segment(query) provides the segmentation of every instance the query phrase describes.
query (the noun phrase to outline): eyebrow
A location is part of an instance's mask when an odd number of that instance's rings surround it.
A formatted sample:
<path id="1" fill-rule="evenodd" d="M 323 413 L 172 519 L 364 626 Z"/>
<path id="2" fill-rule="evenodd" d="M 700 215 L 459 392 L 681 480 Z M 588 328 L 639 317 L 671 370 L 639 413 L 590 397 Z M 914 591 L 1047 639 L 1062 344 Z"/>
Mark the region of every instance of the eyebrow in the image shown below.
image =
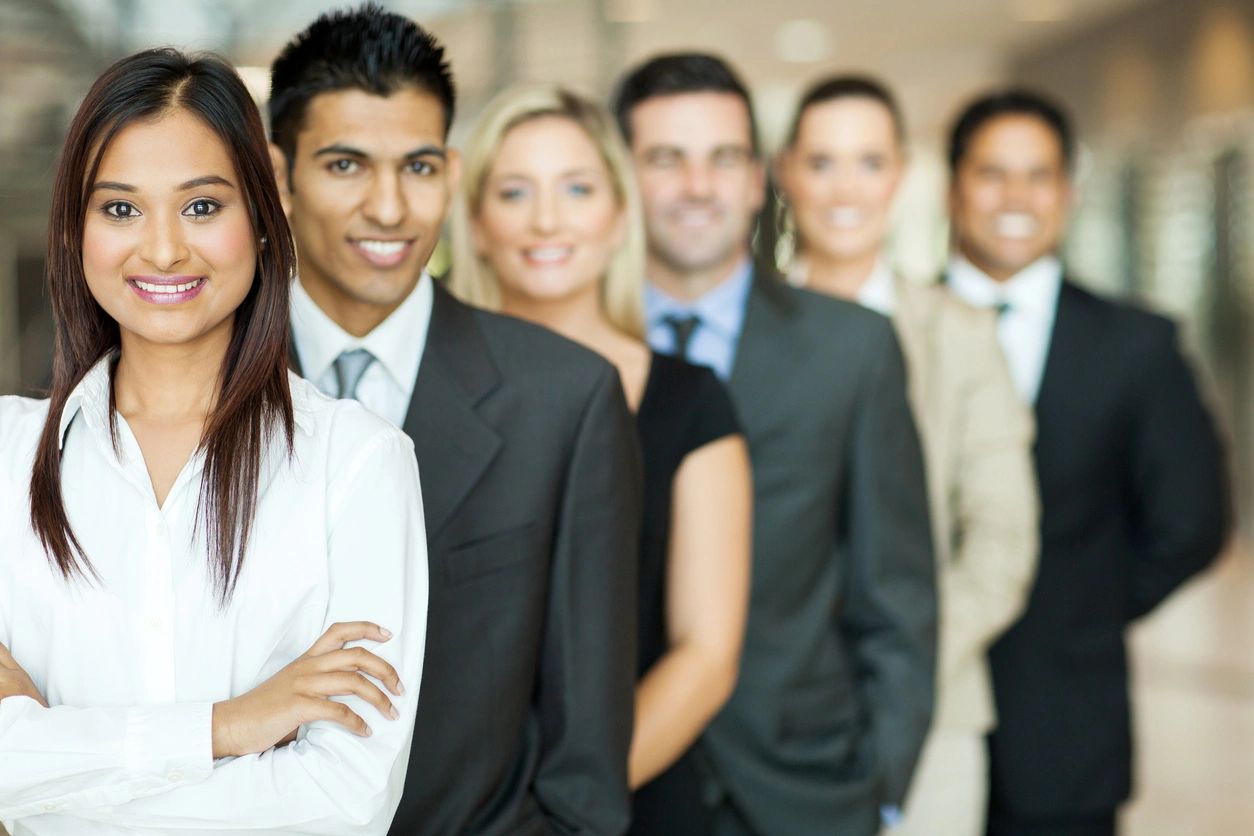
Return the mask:
<path id="1" fill-rule="evenodd" d="M 235 188 L 231 182 L 217 175 L 206 175 L 186 181 L 177 187 L 175 191 L 184 191 L 210 185 L 221 185 L 230 188 Z M 115 181 L 101 181 L 93 184 L 92 191 L 103 190 L 119 191 L 129 193 L 135 193 L 139 190 L 135 186 Z"/>
<path id="2" fill-rule="evenodd" d="M 314 152 L 314 156 L 335 155 L 350 156 L 363 159 L 367 159 L 371 156 L 364 151 L 350 146 L 339 144 L 332 144 L 319 149 Z M 426 145 L 411 151 L 404 155 L 404 159 L 410 160 L 422 157 L 434 156 L 442 160 L 447 159 L 447 150 L 435 145 Z"/>

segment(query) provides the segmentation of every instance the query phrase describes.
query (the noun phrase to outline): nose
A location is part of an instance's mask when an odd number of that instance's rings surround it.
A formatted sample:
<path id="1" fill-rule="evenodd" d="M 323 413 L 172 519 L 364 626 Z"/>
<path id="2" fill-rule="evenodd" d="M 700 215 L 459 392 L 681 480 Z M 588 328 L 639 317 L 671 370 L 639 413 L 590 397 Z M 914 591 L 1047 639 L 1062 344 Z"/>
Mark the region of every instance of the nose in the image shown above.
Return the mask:
<path id="1" fill-rule="evenodd" d="M 163 217 L 159 212 L 153 220 L 145 225 L 145 233 L 142 240 L 140 257 L 161 272 L 170 272 L 181 263 L 187 260 L 189 253 L 182 220 L 176 212 Z"/>
<path id="2" fill-rule="evenodd" d="M 407 202 L 402 188 L 399 174 L 395 172 L 380 172 L 373 178 L 363 209 L 366 218 L 381 227 L 390 228 L 400 225 L 407 215 L 408 209 Z"/>
<path id="3" fill-rule="evenodd" d="M 551 234 L 557 232 L 561 224 L 561 212 L 557 196 L 549 189 L 540 189 L 536 196 L 531 215 L 531 224 L 533 231 L 539 234 Z"/>
<path id="4" fill-rule="evenodd" d="M 704 199 L 712 195 L 712 179 L 710 170 L 708 165 L 698 162 L 688 162 L 684 168 L 684 186 L 685 196 L 694 199 Z"/>

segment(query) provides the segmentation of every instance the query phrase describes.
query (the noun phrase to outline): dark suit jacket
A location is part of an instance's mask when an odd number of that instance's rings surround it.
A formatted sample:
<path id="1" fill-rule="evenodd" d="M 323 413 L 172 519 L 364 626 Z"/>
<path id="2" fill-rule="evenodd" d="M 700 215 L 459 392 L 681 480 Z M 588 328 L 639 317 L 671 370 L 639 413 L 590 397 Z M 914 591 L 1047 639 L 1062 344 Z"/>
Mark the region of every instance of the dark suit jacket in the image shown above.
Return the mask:
<path id="1" fill-rule="evenodd" d="M 414 441 L 421 477 L 431 577 L 429 615 L 423 676 L 406 785 L 391 834 L 615 834 L 625 831 L 630 816 L 626 777 L 635 681 L 636 592 L 641 472 L 635 428 L 615 369 L 603 358 L 542 328 L 466 306 L 437 284 L 428 337 L 404 429 Z"/>
<path id="2" fill-rule="evenodd" d="M 1130 792 L 1131 743 L 1124 631 L 1130 621 L 1149 612 L 1183 581 L 1209 564 L 1221 548 L 1228 525 L 1228 498 L 1221 446 L 1177 345 L 1174 326 L 1168 320 L 1099 298 L 1064 281 L 1037 403 L 1036 466 L 1042 503 L 1040 568 L 1024 616 L 992 647 L 991 662 L 999 724 L 991 737 L 992 805 L 1021 817 L 1075 816 L 1112 811 Z"/>
<path id="3" fill-rule="evenodd" d="M 757 278 L 752 287 L 729 386 L 749 444 L 754 475 L 753 587 L 739 682 L 733 697 L 704 736 L 714 781 L 747 831 L 759 834 L 870 836 L 878 831 L 879 805 L 903 800 L 932 709 L 936 622 L 935 572 L 920 446 L 907 401 L 902 357 L 889 320 L 856 305 L 793 289 L 774 278 Z"/>

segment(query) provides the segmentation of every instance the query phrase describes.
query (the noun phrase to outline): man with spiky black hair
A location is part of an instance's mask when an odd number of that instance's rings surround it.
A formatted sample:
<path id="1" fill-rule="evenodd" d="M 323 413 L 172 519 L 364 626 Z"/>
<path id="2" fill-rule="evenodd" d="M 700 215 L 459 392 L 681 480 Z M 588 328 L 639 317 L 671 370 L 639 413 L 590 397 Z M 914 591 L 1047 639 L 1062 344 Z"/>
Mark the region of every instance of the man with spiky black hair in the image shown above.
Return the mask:
<path id="1" fill-rule="evenodd" d="M 404 793 L 392 834 L 616 834 L 625 830 L 629 816 L 626 768 L 634 693 L 635 581 L 640 513 L 640 467 L 635 431 L 616 372 L 607 360 L 541 328 L 461 304 L 424 272 L 459 177 L 461 162 L 446 142 L 455 92 L 442 47 L 415 23 L 372 4 L 320 17 L 286 47 L 273 64 L 270 109 L 276 173 L 299 251 L 299 277 L 293 292 L 294 354 L 303 373 L 334 397 L 356 397 L 412 436 L 422 478 L 431 571 L 431 595 L 424 676 Z"/>

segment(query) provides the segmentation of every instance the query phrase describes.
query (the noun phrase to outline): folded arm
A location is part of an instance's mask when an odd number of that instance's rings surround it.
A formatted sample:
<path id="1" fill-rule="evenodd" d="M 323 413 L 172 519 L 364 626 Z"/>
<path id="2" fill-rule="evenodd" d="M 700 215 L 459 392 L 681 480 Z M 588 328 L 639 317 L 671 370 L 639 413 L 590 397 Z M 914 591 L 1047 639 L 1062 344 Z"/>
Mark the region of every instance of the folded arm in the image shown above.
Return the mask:
<path id="1" fill-rule="evenodd" d="M 326 720 L 311 724 L 301 740 L 282 748 L 213 762 L 213 705 L 209 703 L 90 708 L 57 706 L 47 710 L 25 697 L 0 700 L 0 819 L 54 812 L 130 827 L 160 830 L 297 828 L 306 833 L 340 834 L 362 826 L 385 826 L 399 800 L 421 674 L 427 602 L 426 549 L 416 465 L 404 437 L 389 433 L 365 444 L 328 491 L 330 530 L 328 565 L 330 591 L 326 625 L 368 617 L 394 631 L 394 639 L 371 649 L 398 671 L 407 693 L 394 699 L 401 720 L 383 720 L 361 696 L 335 697 L 360 717 L 371 717 L 373 734 L 362 738 Z"/>

